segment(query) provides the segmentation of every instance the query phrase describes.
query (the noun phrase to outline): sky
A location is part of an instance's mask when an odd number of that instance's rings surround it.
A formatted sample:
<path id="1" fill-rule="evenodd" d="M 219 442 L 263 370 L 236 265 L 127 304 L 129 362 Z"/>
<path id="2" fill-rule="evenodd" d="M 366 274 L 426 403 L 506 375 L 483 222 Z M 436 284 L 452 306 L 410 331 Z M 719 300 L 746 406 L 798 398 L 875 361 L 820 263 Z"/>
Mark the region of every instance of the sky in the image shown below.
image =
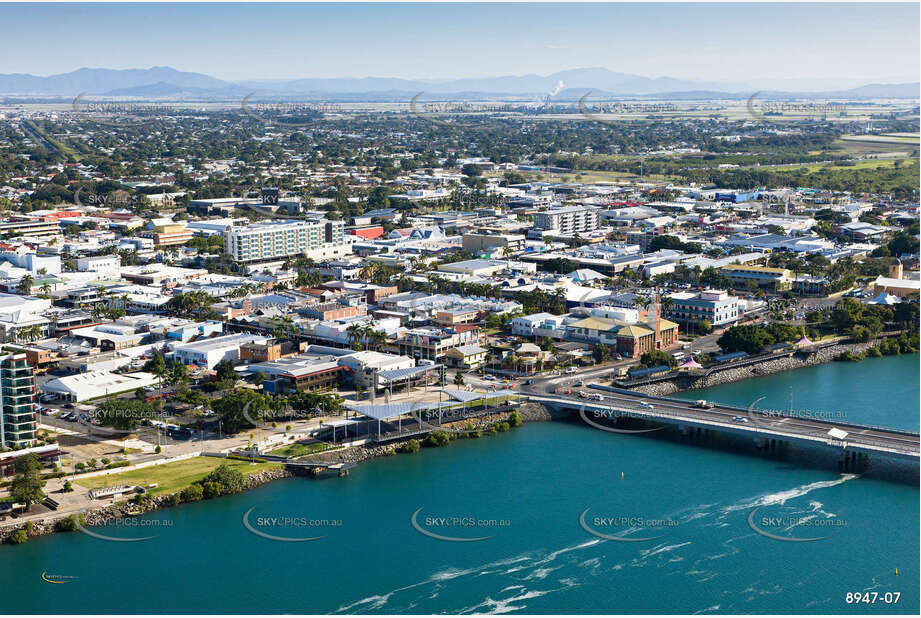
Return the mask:
<path id="1" fill-rule="evenodd" d="M 644 76 L 757 83 L 802 80 L 813 85 L 850 86 L 868 83 L 914 82 L 919 80 L 919 4 L 352 4 L 73 4 L 0 4 L 0 73 L 56 74 L 84 67 L 122 69 L 161 66 L 202 73 L 227 80 L 321 77 L 392 77 L 430 79 L 533 74 L 546 75 L 560 70 L 597 67 Z"/>

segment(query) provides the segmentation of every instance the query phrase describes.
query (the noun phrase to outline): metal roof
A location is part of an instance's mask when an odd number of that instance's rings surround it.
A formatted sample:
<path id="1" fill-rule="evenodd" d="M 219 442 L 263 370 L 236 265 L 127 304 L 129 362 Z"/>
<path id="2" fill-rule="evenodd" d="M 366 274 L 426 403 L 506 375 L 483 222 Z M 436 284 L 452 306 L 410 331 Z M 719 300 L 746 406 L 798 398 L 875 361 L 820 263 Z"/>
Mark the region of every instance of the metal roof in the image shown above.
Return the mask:
<path id="1" fill-rule="evenodd" d="M 440 368 L 441 364 L 435 364 L 401 369 L 378 371 L 377 376 L 381 379 L 390 382 L 412 377 L 421 373 L 435 369 Z"/>

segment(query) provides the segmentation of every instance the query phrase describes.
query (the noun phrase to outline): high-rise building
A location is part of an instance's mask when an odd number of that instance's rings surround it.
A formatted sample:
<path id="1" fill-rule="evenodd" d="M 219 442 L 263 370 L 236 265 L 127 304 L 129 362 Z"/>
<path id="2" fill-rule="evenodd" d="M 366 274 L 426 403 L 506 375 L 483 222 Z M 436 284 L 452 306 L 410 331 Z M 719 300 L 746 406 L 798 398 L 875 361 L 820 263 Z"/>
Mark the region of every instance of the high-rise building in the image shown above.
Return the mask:
<path id="1" fill-rule="evenodd" d="M 35 390 L 33 372 L 24 353 L 0 357 L 0 446 L 8 448 L 30 447 L 36 438 L 37 424 L 35 405 Z"/>
<path id="2" fill-rule="evenodd" d="M 597 208 L 582 206 L 554 207 L 545 211 L 535 213 L 534 218 L 535 228 L 542 230 L 556 230 L 562 235 L 568 235 L 595 230 L 599 227 L 599 212 Z"/>
<path id="3" fill-rule="evenodd" d="M 346 254 L 344 236 L 344 222 L 323 220 L 313 221 L 287 220 L 289 221 L 268 221 L 255 223 L 242 227 L 229 227 L 224 231 L 225 245 L 225 252 L 237 262 L 248 263 L 281 259 L 299 255 L 308 255 L 312 252 L 328 248 L 343 247 L 342 252 L 332 251 L 332 255 Z"/>

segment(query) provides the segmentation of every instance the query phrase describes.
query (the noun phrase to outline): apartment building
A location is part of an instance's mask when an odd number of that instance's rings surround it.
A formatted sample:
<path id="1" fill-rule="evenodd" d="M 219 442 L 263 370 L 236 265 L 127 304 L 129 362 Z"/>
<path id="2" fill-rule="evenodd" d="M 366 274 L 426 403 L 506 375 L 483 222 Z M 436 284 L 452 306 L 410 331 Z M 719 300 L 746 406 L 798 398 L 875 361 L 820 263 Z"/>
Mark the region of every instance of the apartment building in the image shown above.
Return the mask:
<path id="1" fill-rule="evenodd" d="M 569 235 L 596 230 L 599 226 L 599 209 L 585 206 L 569 206 L 553 208 L 534 214 L 534 227 L 540 230 L 555 230 L 562 235 Z"/>
<path id="2" fill-rule="evenodd" d="M 325 247 L 345 247 L 344 221 L 295 221 L 289 220 L 259 222 L 243 227 L 228 227 L 224 232 L 225 252 L 238 262 L 247 263 L 283 259 L 294 256 L 307 254 Z"/>
<path id="3" fill-rule="evenodd" d="M 396 343 L 400 354 L 418 360 L 427 360 L 437 362 L 442 362 L 448 350 L 465 345 L 477 345 L 480 341 L 480 330 L 476 327 L 460 327 L 456 329 L 419 328 L 406 331 Z"/>
<path id="4" fill-rule="evenodd" d="M 739 321 L 742 315 L 742 311 L 738 297 L 730 296 L 726 291 L 718 290 L 704 290 L 698 294 L 687 292 L 670 294 L 673 303 L 668 312 L 669 317 L 681 323 L 699 324 L 703 319 L 709 321 L 713 327 L 717 327 L 730 324 Z"/>
<path id="5" fill-rule="evenodd" d="M 31 446 L 35 440 L 37 428 L 37 421 L 35 409 L 35 389 L 33 373 L 24 353 L 0 357 L 0 448 L 21 448 Z"/>

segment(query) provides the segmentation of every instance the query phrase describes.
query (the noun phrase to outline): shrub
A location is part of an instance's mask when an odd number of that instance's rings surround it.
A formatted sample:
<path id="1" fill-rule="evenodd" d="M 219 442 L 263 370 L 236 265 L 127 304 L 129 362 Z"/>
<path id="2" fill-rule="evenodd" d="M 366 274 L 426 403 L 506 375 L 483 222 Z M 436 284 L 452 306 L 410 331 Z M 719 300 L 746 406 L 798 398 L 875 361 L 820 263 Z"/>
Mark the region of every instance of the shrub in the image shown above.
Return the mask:
<path id="1" fill-rule="evenodd" d="M 197 483 L 203 484 L 204 495 L 209 498 L 223 495 L 227 495 L 237 493 L 243 490 L 245 480 L 242 473 L 238 470 L 230 467 L 225 463 L 224 462 Z"/>
<path id="2" fill-rule="evenodd" d="M 72 482 L 68 480 L 64 483 L 62 490 L 65 493 L 73 492 L 73 490 Z"/>
<path id="3" fill-rule="evenodd" d="M 126 460 L 119 461 L 113 462 L 107 465 L 105 469 L 111 469 L 123 467 L 130 465 L 130 462 Z"/>
<path id="4" fill-rule="evenodd" d="M 20 544 L 24 543 L 28 540 L 28 536 L 25 530 L 21 529 L 13 533 L 9 538 L 9 542 L 13 544 Z"/>
<path id="5" fill-rule="evenodd" d="M 178 506 L 181 502 L 181 496 L 179 493 L 169 494 L 168 501 L 169 506 Z"/>
<path id="6" fill-rule="evenodd" d="M 430 433 L 428 437 L 424 440 L 426 446 L 438 447 L 447 445 L 450 440 L 450 435 L 445 431 L 441 430 L 437 430 Z"/>
<path id="7" fill-rule="evenodd" d="M 102 457 L 101 462 L 103 466 L 108 466 L 111 462 L 111 460 L 107 458 L 103 458 Z"/>
<path id="8" fill-rule="evenodd" d="M 223 487 L 219 482 L 213 481 L 206 481 L 201 483 L 204 498 L 209 499 L 221 496 L 223 493 Z"/>
<path id="9" fill-rule="evenodd" d="M 75 466 L 75 467 L 78 471 L 82 472 L 86 469 L 86 465 L 82 462 L 78 462 Z"/>
<path id="10" fill-rule="evenodd" d="M 848 351 L 838 354 L 834 359 L 835 361 L 842 362 L 854 362 L 862 360 L 863 356 L 859 354 L 854 354 Z"/>
<path id="11" fill-rule="evenodd" d="M 496 429 L 500 432 L 505 432 L 509 431 L 511 427 L 509 423 L 507 422 L 501 422 L 496 425 Z"/>
<path id="12" fill-rule="evenodd" d="M 523 422 L 523 418 L 519 411 L 515 410 L 510 414 L 508 422 L 511 427 L 518 427 L 522 426 Z"/>
<path id="13" fill-rule="evenodd" d="M 182 502 L 193 502 L 201 500 L 203 497 L 203 490 L 201 486 L 202 485 L 194 484 L 183 489 L 180 494 Z"/>
<path id="14" fill-rule="evenodd" d="M 409 454 L 415 453 L 419 451 L 421 447 L 420 443 L 415 439 L 411 439 L 403 444 L 399 446 L 396 450 L 397 452 Z"/>
<path id="15" fill-rule="evenodd" d="M 66 532 L 75 531 L 78 527 L 78 522 L 81 526 L 84 522 L 84 518 L 81 514 L 79 521 L 75 515 L 71 515 L 58 521 L 56 524 L 57 530 Z"/>
<path id="16" fill-rule="evenodd" d="M 158 444 L 155 448 L 155 453 L 159 454 L 160 453 L 162 452 L 162 447 L 159 445 Z"/>

